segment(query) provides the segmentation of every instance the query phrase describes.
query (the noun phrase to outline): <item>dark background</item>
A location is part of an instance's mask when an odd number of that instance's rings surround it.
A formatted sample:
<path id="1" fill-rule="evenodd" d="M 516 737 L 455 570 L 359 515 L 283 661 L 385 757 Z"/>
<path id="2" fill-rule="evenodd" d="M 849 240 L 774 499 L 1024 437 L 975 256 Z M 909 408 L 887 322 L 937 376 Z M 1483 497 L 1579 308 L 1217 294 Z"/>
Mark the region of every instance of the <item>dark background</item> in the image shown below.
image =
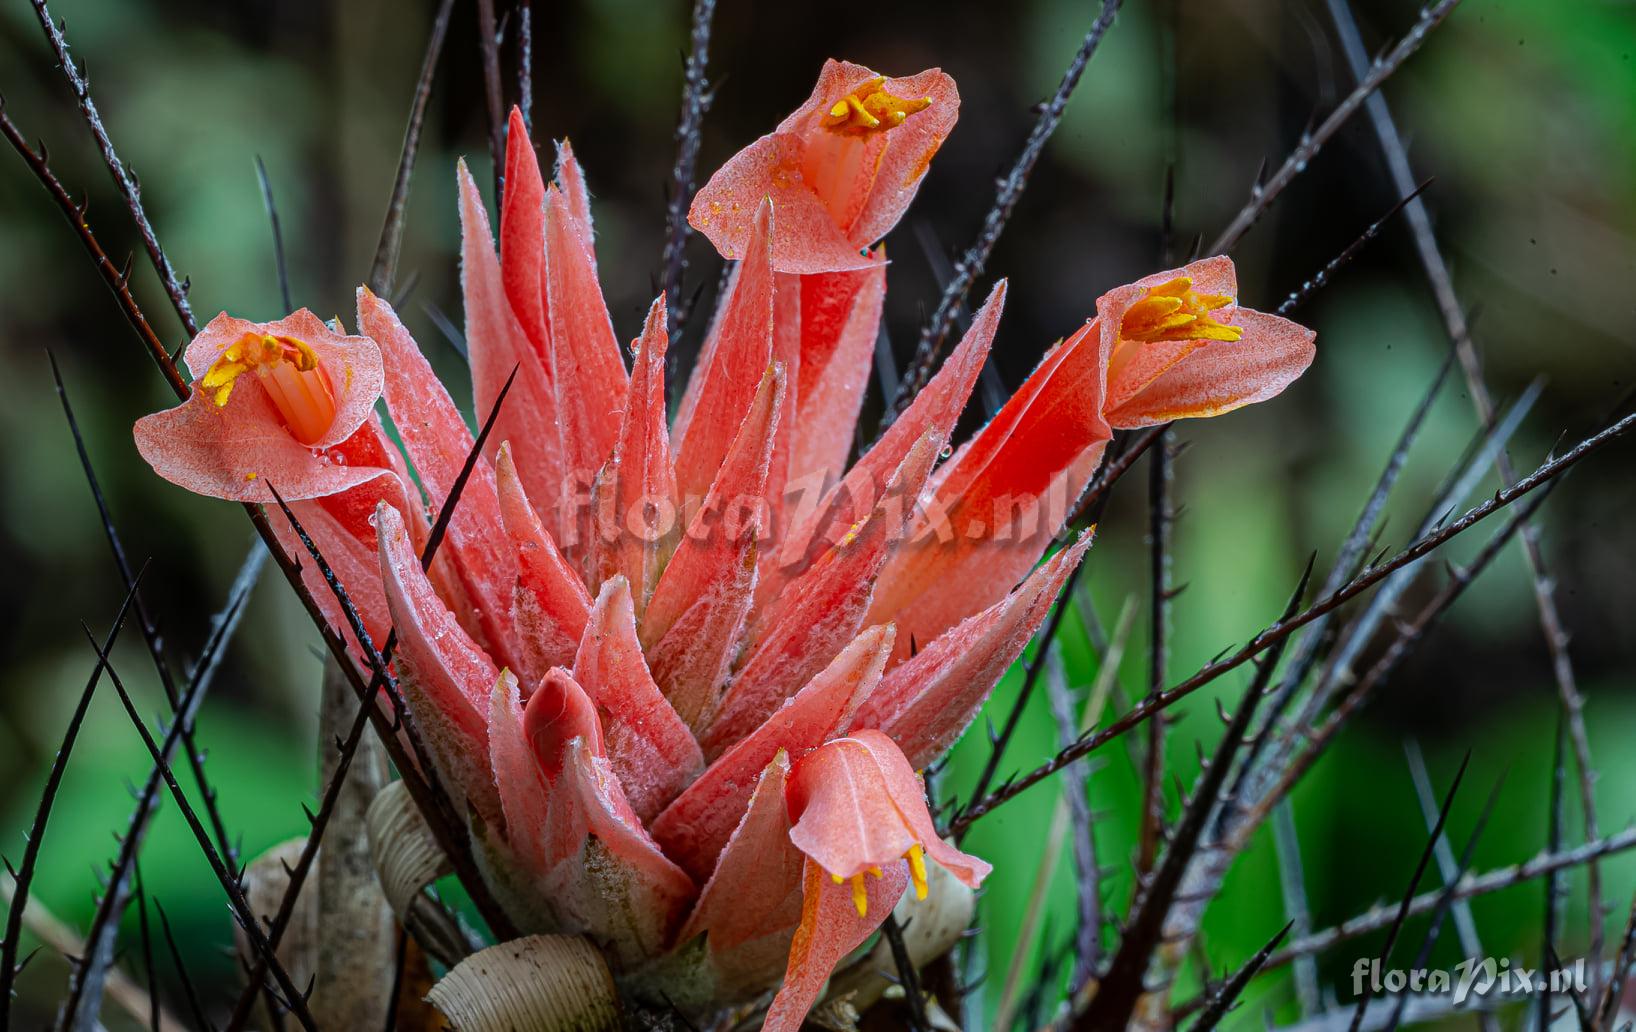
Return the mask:
<path id="1" fill-rule="evenodd" d="M 223 308 L 253 319 L 282 314 L 253 157 L 266 161 L 282 218 L 296 303 L 352 322 L 351 293 L 368 271 L 434 4 L 391 0 L 207 3 L 178 0 L 58 0 L 118 147 L 142 178 L 147 207 L 203 321 Z M 1582 437 L 1629 386 L 1636 367 L 1636 11 L 1615 0 L 1468 0 L 1386 86 L 1451 264 L 1495 393 L 1503 404 L 1540 377 L 1545 390 L 1511 447 L 1519 467 L 1531 468 L 1560 437 Z M 11 856 L 90 659 L 77 622 L 104 627 L 121 597 L 50 381 L 45 349 L 56 351 L 129 551 L 151 561 L 147 590 L 178 656 L 196 651 L 251 536 L 235 507 L 187 495 L 152 476 L 131 446 L 130 423 L 172 399 L 46 196 L 10 152 L 0 158 L 0 468 L 0 771 L 5 849 Z M 1014 389 L 1047 345 L 1081 323 L 1102 291 L 1159 268 L 1165 169 L 1175 167 L 1175 254 L 1216 235 L 1243 203 L 1262 160 L 1274 166 L 1352 85 L 1319 0 L 1130 1 L 1093 61 L 976 291 L 1001 274 L 1013 284 L 994 354 L 1001 380 Z M 1310 551 L 1327 564 L 1447 345 L 1404 225 L 1396 222 L 1298 316 L 1319 330 L 1316 365 L 1276 402 L 1184 428 L 1175 490 L 1186 511 L 1177 528 L 1173 681 L 1272 619 Z M 889 245 L 887 327 L 902 362 L 938 294 L 927 252 L 954 253 L 974 237 L 993 192 L 1099 5 L 1083 0 L 863 5 L 720 1 L 711 60 L 719 94 L 704 126 L 700 179 L 804 99 L 824 57 L 845 57 L 897 75 L 940 64 L 961 86 L 961 120 Z M 1399 743 L 1417 737 L 1441 785 L 1469 747 L 1475 780 L 1451 822 L 1459 842 L 1495 776 L 1509 773 L 1496 818 L 1477 849 L 1480 868 L 1531 856 L 1542 844 L 1555 691 L 1520 550 L 1513 548 L 1460 604 L 1296 796 L 1315 919 L 1322 926 L 1402 889 L 1424 835 Z M 534 136 L 570 136 L 593 191 L 601 274 L 619 336 L 632 337 L 656 288 L 688 5 L 620 0 L 535 2 Z M 1636 707 L 1632 691 L 1633 446 L 1621 442 L 1576 472 L 1543 512 L 1545 539 L 1589 712 L 1605 832 L 1630 819 Z M 312 796 L 317 637 L 272 575 L 257 595 L 200 724 L 225 809 L 251 855 L 303 828 L 299 802 Z M 428 314 L 433 307 L 460 323 L 453 160 L 464 154 L 483 185 L 490 173 L 473 4 L 460 0 L 440 69 L 411 202 L 403 272 L 419 277 L 402 311 L 458 399 L 469 398 L 463 366 Z M 1397 199 L 1362 116 L 1332 141 L 1237 248 L 1242 303 L 1270 310 Z M 95 878 L 131 805 L 121 781 L 146 771 L 139 741 L 109 697 L 96 702 L 48 836 L 36 897 L 72 926 L 87 920 Z M 16 121 L 48 142 L 59 176 L 91 200 L 90 221 L 114 255 L 139 247 L 25 2 L 0 4 L 0 83 Z M 998 994 L 1056 790 L 1042 787 L 980 825 L 967 844 L 999 868 L 985 899 L 990 1007 Z M 226 975 L 227 913 L 185 830 L 167 806 L 145 856 L 149 891 L 164 901 L 196 969 Z M 1258 842 L 1212 913 L 1206 947 L 1218 965 L 1239 963 L 1284 922 L 1269 840 Z M 1383 541 L 1402 544 L 1475 428 L 1470 401 L 1456 380 L 1439 401 L 1398 493 Z M 1116 498 L 1088 561 L 1091 596 L 1104 623 L 1132 592 L 1146 606 L 1145 510 L 1138 476 Z M 1536 886 L 1478 904 L 1488 951 L 1537 958 L 1540 896 Z M 1116 746 L 1097 781 L 1103 853 L 1123 869 L 1136 816 L 1128 760 Z M 1387 45 L 1415 21 L 1416 4 L 1373 0 L 1355 5 L 1371 48 Z M 1197 702 L 1172 737 L 1174 765 L 1190 778 L 1196 739 L 1215 740 L 1212 706 Z M 1004 767 L 1030 766 L 1048 752 L 1054 734 L 1041 698 Z M 27 1002 L 46 1007 L 61 987 L 61 961 L 42 954 L 23 981 Z M 150 269 L 136 261 L 138 296 L 173 345 L 182 339 Z M 160 694 L 131 634 L 120 667 L 154 710 Z M 1054 944 L 1072 921 L 1069 873 L 1059 869 L 1047 924 Z M 718 260 L 695 239 L 688 287 L 714 288 Z M 1146 690 L 1141 620 L 1122 685 Z M 1607 869 L 1616 907 L 1633 882 L 1629 862 Z M 1088 684 L 1096 664 L 1072 647 L 1070 680 Z M 982 746 L 971 742 L 956 759 L 956 778 L 971 776 Z M 1324 969 L 1338 980 L 1362 946 L 1342 947 Z M 1581 947 L 1586 916 L 1576 875 L 1572 944 Z M 1282 974 L 1262 986 L 1268 1007 L 1290 998 Z"/>

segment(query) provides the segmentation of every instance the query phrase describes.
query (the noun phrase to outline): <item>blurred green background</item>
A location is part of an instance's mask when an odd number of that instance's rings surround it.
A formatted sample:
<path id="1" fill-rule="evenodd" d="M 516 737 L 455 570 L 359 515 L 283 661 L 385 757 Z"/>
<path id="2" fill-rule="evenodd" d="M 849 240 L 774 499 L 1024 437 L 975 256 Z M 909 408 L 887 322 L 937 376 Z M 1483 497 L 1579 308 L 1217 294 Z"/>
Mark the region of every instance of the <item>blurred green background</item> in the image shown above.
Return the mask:
<path id="1" fill-rule="evenodd" d="M 433 5 L 427 0 L 57 0 L 118 147 L 142 179 L 148 208 L 202 320 L 223 309 L 257 319 L 281 314 L 269 236 L 252 159 L 265 160 L 282 217 L 296 304 L 345 317 L 373 252 Z M 1546 387 L 1511 452 L 1531 468 L 1562 434 L 1581 437 L 1629 386 L 1636 367 L 1636 8 L 1615 0 L 1468 0 L 1386 87 L 1450 259 L 1497 397 L 1506 402 L 1539 376 Z M 51 384 L 45 350 L 57 353 L 113 508 L 175 654 L 193 655 L 252 535 L 239 512 L 159 482 L 134 453 L 130 423 L 171 400 L 67 228 L 11 153 L 0 164 L 0 550 L 2 850 L 16 858 L 39 785 L 92 658 L 77 624 L 105 627 L 121 597 Z M 1351 86 L 1321 2 L 1130 0 L 1087 74 L 988 268 L 1013 284 L 994 354 L 1007 387 L 1018 385 L 1045 346 L 1080 323 L 1101 291 L 1157 268 L 1165 167 L 1175 164 L 1177 241 L 1214 237 L 1243 202 L 1261 160 L 1281 161 L 1314 111 L 1325 113 Z M 1317 364 L 1277 402 L 1180 429 L 1175 546 L 1172 682 L 1274 619 L 1310 551 L 1326 566 L 1447 345 L 1402 223 L 1396 223 L 1302 313 L 1320 332 Z M 1463 600 L 1295 796 L 1315 925 L 1323 927 L 1403 890 L 1425 835 L 1400 743 L 1418 739 L 1440 788 L 1469 748 L 1473 766 L 1450 826 L 1460 844 L 1496 777 L 1507 777 L 1495 817 L 1477 848 L 1477 869 L 1522 860 L 1544 844 L 1555 690 L 1521 554 L 1513 547 Z M 720 92 L 704 127 L 701 177 L 803 100 L 824 57 L 846 57 L 897 74 L 939 64 L 961 84 L 961 121 L 894 236 L 886 324 L 902 362 L 937 294 L 926 247 L 951 253 L 973 238 L 992 191 L 1099 5 L 1085 0 L 975 4 L 904 0 L 889 8 L 721 0 L 711 61 Z M 602 278 L 619 335 L 631 338 L 656 287 L 688 5 L 634 0 L 535 3 L 535 137 L 571 136 L 592 188 Z M 1543 511 L 1545 538 L 1589 711 L 1604 831 L 1624 826 L 1636 804 L 1636 694 L 1632 694 L 1636 483 L 1628 441 L 1580 468 Z M 317 639 L 275 573 L 259 589 L 198 726 L 225 809 L 249 856 L 304 829 L 300 803 L 313 797 Z M 453 167 L 464 154 L 484 183 L 488 162 L 473 3 L 459 2 L 439 75 L 411 203 L 403 271 L 419 277 L 403 313 L 459 399 L 467 373 L 432 321 L 437 310 L 460 322 Z M 1363 119 L 1339 134 L 1237 249 L 1244 304 L 1271 309 L 1396 199 Z M 146 756 L 107 693 L 95 702 L 47 837 L 36 897 L 81 929 Z M 15 120 L 47 141 L 59 176 L 90 199 L 90 221 L 116 257 L 138 246 L 25 2 L 0 4 L 0 84 Z M 167 805 L 144 853 L 143 873 L 215 1003 L 232 991 L 227 910 L 185 827 Z M 1058 789 L 1037 788 L 978 825 L 967 845 L 997 865 L 983 903 L 989 1008 L 999 994 Z M 1078 600 L 1109 624 L 1129 596 L 1142 608 L 1120 680 L 1132 696 L 1146 688 L 1146 509 L 1138 471 L 1109 509 Z M 1262 834 L 1209 914 L 1205 949 L 1217 968 L 1239 964 L 1284 923 L 1270 835 Z M 1392 506 L 1384 541 L 1401 545 L 1474 429 L 1470 400 L 1453 384 L 1437 405 Z M 1113 909 L 1128 898 L 1137 782 L 1126 751 L 1114 746 L 1092 782 Z M 1478 901 L 1475 912 L 1487 952 L 1538 960 L 1541 898 L 1538 885 Z M 1197 698 L 1171 736 L 1170 764 L 1187 780 L 1219 732 L 1210 699 Z M 1052 751 L 1055 732 L 1041 693 L 1000 769 L 1030 767 Z M 61 989 L 64 964 L 46 951 L 22 979 L 24 1017 L 47 1014 Z M 1411 2 L 1371 0 L 1356 6 L 1372 49 L 1396 38 L 1418 13 Z M 1073 934 L 1071 865 L 1063 861 L 1050 893 L 1048 952 Z M 1264 978 L 1242 1020 L 1292 1016 L 1287 972 Z M 117 658 L 151 714 L 162 700 L 134 633 Z M 1070 683 L 1083 690 L 1098 667 L 1074 613 L 1065 636 Z M 150 270 L 137 260 L 136 292 L 173 345 L 182 339 Z M 987 752 L 979 730 L 957 752 L 945 789 L 968 785 Z M 1336 985 L 1378 942 L 1364 939 L 1324 958 L 1325 981 Z M 1629 858 L 1605 867 L 1611 902 L 1622 917 L 1636 874 Z M 1564 957 L 1584 947 L 1584 876 L 1574 874 L 1572 938 Z M 689 285 L 715 284 L 717 259 L 696 240 Z M 996 721 L 1017 687 L 1015 673 L 997 693 Z M 1235 700 L 1244 675 L 1216 686 Z"/>

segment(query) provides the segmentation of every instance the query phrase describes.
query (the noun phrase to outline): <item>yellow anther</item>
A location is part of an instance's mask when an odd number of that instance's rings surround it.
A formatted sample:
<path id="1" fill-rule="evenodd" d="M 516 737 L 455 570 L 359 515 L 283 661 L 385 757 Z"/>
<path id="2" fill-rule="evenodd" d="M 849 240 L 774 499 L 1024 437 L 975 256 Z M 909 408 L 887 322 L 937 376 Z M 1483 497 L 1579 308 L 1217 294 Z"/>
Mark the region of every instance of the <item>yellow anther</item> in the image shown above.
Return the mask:
<path id="1" fill-rule="evenodd" d="M 213 391 L 213 402 L 218 407 L 225 407 L 239 376 L 250 369 L 287 362 L 299 372 L 307 372 L 318 368 L 318 357 L 308 343 L 292 337 L 248 333 L 224 350 L 200 381 L 202 389 Z"/>
<path id="2" fill-rule="evenodd" d="M 887 131 L 901 125 L 909 116 L 930 107 L 932 98 L 905 99 L 889 93 L 884 89 L 885 76 L 877 76 L 858 87 L 829 108 L 821 124 L 833 132 L 851 135 L 860 135 Z"/>
<path id="3" fill-rule="evenodd" d="M 246 333 L 222 352 L 199 381 L 201 391 L 208 392 L 214 405 L 220 409 L 226 406 L 240 377 L 248 371 L 254 370 L 290 433 L 300 443 L 311 445 L 322 439 L 333 424 L 337 411 L 334 389 L 313 348 L 304 341 L 290 336 Z"/>
<path id="4" fill-rule="evenodd" d="M 859 873 L 851 877 L 852 893 L 852 900 L 860 918 L 867 916 L 868 897 L 863 874 Z"/>
<path id="5" fill-rule="evenodd" d="M 914 886 L 917 900 L 926 900 L 928 892 L 928 882 L 923 847 L 918 844 L 911 847 L 905 855 L 909 863 L 912 882 Z"/>
<path id="6" fill-rule="evenodd" d="M 1200 340 L 1232 342 L 1242 338 L 1243 328 L 1215 321 L 1209 313 L 1232 303 L 1232 296 L 1197 293 L 1191 289 L 1192 278 L 1183 276 L 1155 286 L 1127 310 L 1121 322 L 1120 335 L 1123 339 L 1142 342 Z"/>

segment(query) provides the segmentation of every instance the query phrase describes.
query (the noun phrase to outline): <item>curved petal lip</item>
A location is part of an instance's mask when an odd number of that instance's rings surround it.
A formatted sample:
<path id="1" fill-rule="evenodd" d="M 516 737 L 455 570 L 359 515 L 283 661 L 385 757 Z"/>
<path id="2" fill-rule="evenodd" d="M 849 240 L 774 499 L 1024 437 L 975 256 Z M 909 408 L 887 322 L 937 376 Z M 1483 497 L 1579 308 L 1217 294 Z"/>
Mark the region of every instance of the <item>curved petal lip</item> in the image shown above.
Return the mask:
<path id="1" fill-rule="evenodd" d="M 867 252 L 850 242 L 806 182 L 801 171 L 802 139 L 798 134 L 782 131 L 763 136 L 733 156 L 696 194 L 688 216 L 690 225 L 708 238 L 727 259 L 738 260 L 747 252 L 758 208 L 764 200 L 771 199 L 776 215 L 773 228 L 772 258 L 775 271 L 804 274 L 863 269 L 875 264 Z"/>
<path id="2" fill-rule="evenodd" d="M 385 468 L 343 465 L 317 453 L 291 438 L 260 387 L 235 396 L 229 406 L 218 409 L 205 394 L 197 392 L 179 406 L 140 418 L 132 431 L 139 454 L 161 477 L 187 490 L 210 497 L 241 502 L 272 502 L 269 484 L 290 501 L 335 495 L 391 472 Z"/>
<path id="3" fill-rule="evenodd" d="M 1315 358 L 1315 332 L 1287 319 L 1240 307 L 1232 312 L 1229 322 L 1245 330 L 1242 340 L 1230 343 L 1212 343 L 1192 351 L 1106 415 L 1110 423 L 1121 428 L 1145 426 L 1182 418 L 1212 417 L 1274 397 L 1301 376 Z"/>

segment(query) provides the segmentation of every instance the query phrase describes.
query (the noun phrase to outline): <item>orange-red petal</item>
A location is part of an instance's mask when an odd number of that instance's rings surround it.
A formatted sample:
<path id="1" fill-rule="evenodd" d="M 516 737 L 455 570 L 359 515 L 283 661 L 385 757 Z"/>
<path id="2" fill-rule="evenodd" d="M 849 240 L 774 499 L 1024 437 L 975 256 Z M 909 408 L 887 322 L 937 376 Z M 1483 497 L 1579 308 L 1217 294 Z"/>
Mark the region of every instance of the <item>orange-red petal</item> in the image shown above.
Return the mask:
<path id="1" fill-rule="evenodd" d="M 910 880 L 902 861 L 883 868 L 881 877 L 866 876 L 864 880 L 868 903 L 860 916 L 849 885 L 836 885 L 820 865 L 808 858 L 803 873 L 802 917 L 791 945 L 784 979 L 767 1013 L 762 1032 L 798 1032 L 838 962 L 871 935 L 901 898 Z"/>

